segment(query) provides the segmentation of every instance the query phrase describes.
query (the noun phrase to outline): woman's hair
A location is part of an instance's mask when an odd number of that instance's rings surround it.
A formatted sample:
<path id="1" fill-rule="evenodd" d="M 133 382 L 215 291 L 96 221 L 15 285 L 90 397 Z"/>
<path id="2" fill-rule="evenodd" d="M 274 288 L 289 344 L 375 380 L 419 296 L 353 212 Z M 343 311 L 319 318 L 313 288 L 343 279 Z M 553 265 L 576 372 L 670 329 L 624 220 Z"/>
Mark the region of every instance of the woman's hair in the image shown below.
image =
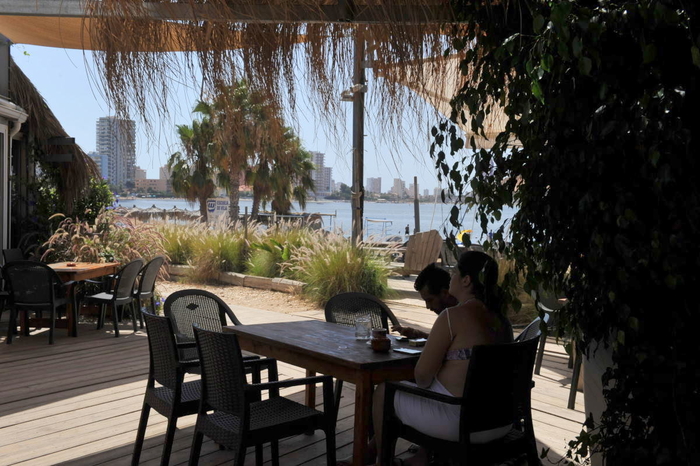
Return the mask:
<path id="1" fill-rule="evenodd" d="M 460 255 L 457 265 L 459 272 L 462 277 L 469 275 L 472 281 L 475 296 L 482 301 L 490 311 L 503 314 L 503 302 L 501 290 L 498 284 L 498 264 L 491 256 L 479 251 L 466 251 Z"/>

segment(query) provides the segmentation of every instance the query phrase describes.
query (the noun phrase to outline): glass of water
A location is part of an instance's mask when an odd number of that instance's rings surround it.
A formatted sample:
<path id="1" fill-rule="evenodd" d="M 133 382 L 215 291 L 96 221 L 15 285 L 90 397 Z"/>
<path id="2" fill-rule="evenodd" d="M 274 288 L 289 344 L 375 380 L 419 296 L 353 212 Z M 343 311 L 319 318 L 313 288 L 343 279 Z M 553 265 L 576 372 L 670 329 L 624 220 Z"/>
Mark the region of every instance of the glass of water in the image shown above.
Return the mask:
<path id="1" fill-rule="evenodd" d="M 357 318 L 355 322 L 355 336 L 356 340 L 369 340 L 371 335 L 371 328 L 372 324 L 371 319 L 369 315 L 364 315 Z"/>

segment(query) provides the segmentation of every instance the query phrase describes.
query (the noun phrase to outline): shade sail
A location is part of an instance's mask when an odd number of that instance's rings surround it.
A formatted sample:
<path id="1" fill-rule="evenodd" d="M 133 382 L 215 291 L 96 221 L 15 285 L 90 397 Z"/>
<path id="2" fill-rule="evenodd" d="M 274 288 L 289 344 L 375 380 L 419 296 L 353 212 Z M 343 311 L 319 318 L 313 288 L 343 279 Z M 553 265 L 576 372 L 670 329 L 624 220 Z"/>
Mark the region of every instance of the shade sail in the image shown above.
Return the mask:
<path id="1" fill-rule="evenodd" d="M 461 56 L 453 55 L 446 58 L 441 57 L 426 59 L 414 66 L 383 66 L 376 70 L 377 76 L 394 81 L 407 87 L 420 96 L 437 110 L 442 115 L 449 118 L 452 112 L 450 101 L 467 80 L 461 71 L 460 66 Z M 492 148 L 497 135 L 504 131 L 508 118 L 501 106 L 493 105 L 492 110 L 483 123 L 484 134 L 477 134 L 473 132 L 470 125 L 471 117 L 465 109 L 465 113 L 467 124 L 462 123 L 460 119 L 457 124 L 466 136 L 465 144 L 469 147 L 469 139 L 474 136 L 476 148 Z M 430 65 L 432 60 L 444 60 L 444 66 L 437 68 Z M 518 145 L 518 141 L 511 141 L 513 145 Z M 436 68 L 440 75 L 436 76 Z"/>

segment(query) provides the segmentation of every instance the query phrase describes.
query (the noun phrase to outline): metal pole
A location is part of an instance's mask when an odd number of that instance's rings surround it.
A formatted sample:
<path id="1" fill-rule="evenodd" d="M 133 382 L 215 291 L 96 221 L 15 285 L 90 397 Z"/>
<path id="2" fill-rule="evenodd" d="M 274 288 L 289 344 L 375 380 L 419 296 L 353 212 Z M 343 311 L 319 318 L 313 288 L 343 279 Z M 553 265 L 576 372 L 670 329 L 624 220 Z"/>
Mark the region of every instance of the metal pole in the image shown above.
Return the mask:
<path id="1" fill-rule="evenodd" d="M 418 187 L 417 176 L 414 176 L 414 214 L 415 224 L 414 233 L 420 232 L 420 214 L 418 194 Z"/>
<path id="2" fill-rule="evenodd" d="M 352 198 L 352 237 L 353 245 L 357 245 L 363 240 L 362 227 L 364 195 L 363 183 L 364 127 L 364 92 L 356 87 L 365 85 L 365 74 L 363 66 L 365 51 L 365 45 L 362 27 L 358 25 L 356 32 L 354 50 L 354 72 L 353 83 L 355 88 L 353 94 L 353 175 Z"/>

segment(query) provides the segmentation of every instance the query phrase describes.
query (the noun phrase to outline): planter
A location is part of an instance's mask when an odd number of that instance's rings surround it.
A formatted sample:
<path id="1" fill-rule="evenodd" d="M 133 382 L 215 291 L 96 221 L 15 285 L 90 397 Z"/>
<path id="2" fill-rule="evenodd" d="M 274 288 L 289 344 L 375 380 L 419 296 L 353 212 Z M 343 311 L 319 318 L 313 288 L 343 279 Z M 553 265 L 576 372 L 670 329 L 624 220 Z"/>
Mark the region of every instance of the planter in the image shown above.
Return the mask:
<path id="1" fill-rule="evenodd" d="M 254 276 L 231 272 L 224 272 L 219 274 L 218 281 L 235 286 L 244 286 L 258 289 L 271 290 L 288 293 L 301 293 L 302 289 L 305 284 L 303 282 L 281 278 L 271 278 Z M 186 276 L 194 267 L 187 265 L 168 265 L 168 272 L 171 277 L 179 277 Z"/>

